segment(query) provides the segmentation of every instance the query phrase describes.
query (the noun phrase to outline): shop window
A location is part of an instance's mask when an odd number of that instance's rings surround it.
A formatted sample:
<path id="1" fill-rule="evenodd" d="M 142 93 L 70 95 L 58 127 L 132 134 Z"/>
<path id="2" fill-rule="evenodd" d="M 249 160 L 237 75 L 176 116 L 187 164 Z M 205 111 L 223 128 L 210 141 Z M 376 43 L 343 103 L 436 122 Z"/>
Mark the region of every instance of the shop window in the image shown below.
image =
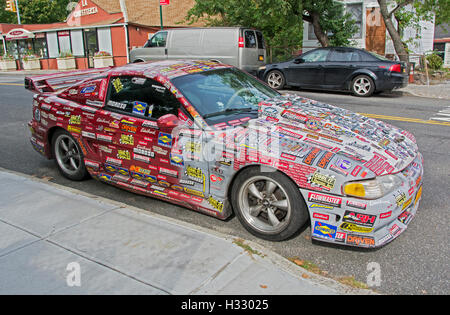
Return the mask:
<path id="1" fill-rule="evenodd" d="M 171 92 L 159 83 L 153 80 L 147 78 L 127 76 L 111 77 L 106 107 L 110 110 L 142 118 L 157 119 L 165 115 L 170 114 L 178 115 L 178 110 L 180 106 L 179 102 Z"/>
<path id="2" fill-rule="evenodd" d="M 61 31 L 57 33 L 59 34 L 58 35 L 59 51 L 60 55 L 66 53 L 72 53 L 70 36 L 70 31 Z"/>
<path id="3" fill-rule="evenodd" d="M 34 54 L 35 54 L 41 58 L 48 58 L 48 52 L 47 41 L 45 37 L 45 34 L 37 36 L 36 37 L 34 40 Z"/>

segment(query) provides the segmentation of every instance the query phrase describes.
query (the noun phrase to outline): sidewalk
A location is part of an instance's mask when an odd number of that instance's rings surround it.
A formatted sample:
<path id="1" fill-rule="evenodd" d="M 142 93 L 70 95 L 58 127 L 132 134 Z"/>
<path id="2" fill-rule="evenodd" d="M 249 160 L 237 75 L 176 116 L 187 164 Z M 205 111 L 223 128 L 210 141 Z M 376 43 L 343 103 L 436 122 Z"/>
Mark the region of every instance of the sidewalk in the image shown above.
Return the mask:
<path id="1" fill-rule="evenodd" d="M 310 273 L 272 252 L 250 242 L 245 243 L 255 250 L 252 254 L 233 242 L 233 237 L 224 235 L 189 224 L 150 213 L 129 206 L 24 175 L 0 170 L 0 294 L 224 294 L 372 294 L 370 290 L 360 290 L 345 286 L 333 280 Z M 79 279 L 81 286 L 68 286 L 68 279 Z M 79 274 L 74 273 L 74 263 L 81 268 Z"/>
<path id="2" fill-rule="evenodd" d="M 450 100 L 450 82 L 445 83 L 433 85 L 426 85 L 410 84 L 406 87 L 398 90 L 397 91 L 403 92 L 414 96 L 430 98 L 434 98 Z"/>

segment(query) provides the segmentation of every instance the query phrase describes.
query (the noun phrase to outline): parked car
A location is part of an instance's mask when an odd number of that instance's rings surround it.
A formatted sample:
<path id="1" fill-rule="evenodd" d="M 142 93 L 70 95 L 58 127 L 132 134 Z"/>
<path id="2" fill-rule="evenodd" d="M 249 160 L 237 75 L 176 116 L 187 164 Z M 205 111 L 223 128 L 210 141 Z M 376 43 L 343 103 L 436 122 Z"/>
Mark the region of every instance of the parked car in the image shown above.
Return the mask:
<path id="1" fill-rule="evenodd" d="M 192 28 L 170 29 L 158 32 L 147 42 L 143 48 L 137 48 L 131 51 L 130 60 L 132 63 L 156 60 L 173 59 L 192 59 L 213 60 L 232 65 L 255 75 L 259 67 L 264 66 L 266 59 L 266 52 L 264 39 L 262 33 L 257 30 L 239 27 L 216 27 L 212 28 Z"/>
<path id="2" fill-rule="evenodd" d="M 260 68 L 258 72 L 258 77 L 266 82 L 273 88 L 279 90 L 287 86 L 298 87 L 308 89 L 335 90 L 351 91 L 356 96 L 366 97 L 378 92 L 389 91 L 407 86 L 408 82 L 408 77 L 405 64 L 401 62 L 391 61 L 381 56 L 361 49 L 342 47 L 328 47 L 309 51 L 289 61 L 267 65 Z"/>
<path id="3" fill-rule="evenodd" d="M 377 247 L 391 241 L 404 231 L 418 209 L 422 191 L 423 161 L 413 135 L 390 125 L 343 109 L 297 96 L 283 96 L 252 76 L 231 66 L 207 61 L 166 61 L 151 63 L 132 64 L 102 72 L 91 70 L 26 78 L 26 87 L 36 92 L 33 104 L 33 119 L 29 122 L 32 146 L 47 158 L 54 159 L 62 175 L 73 180 L 83 180 L 88 174 L 96 179 L 136 193 L 161 199 L 225 220 L 234 212 L 247 230 L 259 237 L 273 241 L 280 241 L 291 237 L 310 221 L 312 238 L 327 242 L 366 247 Z M 74 85 L 55 92 L 69 82 Z"/>

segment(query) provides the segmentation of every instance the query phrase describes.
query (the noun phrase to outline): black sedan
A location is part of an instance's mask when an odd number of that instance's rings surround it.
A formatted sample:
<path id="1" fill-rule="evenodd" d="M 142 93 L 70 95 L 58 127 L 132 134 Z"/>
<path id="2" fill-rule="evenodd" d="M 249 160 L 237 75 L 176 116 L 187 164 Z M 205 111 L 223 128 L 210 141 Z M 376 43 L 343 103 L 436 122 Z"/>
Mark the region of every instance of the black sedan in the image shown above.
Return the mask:
<path id="1" fill-rule="evenodd" d="M 286 86 L 298 87 L 308 89 L 337 90 L 351 91 L 354 95 L 366 97 L 376 93 L 404 87 L 408 84 L 408 77 L 405 64 L 401 62 L 391 61 L 373 53 L 361 49 L 342 47 L 327 47 L 309 51 L 289 61 L 271 64 L 261 67 L 258 72 L 258 77 L 274 89 L 282 89 Z"/>

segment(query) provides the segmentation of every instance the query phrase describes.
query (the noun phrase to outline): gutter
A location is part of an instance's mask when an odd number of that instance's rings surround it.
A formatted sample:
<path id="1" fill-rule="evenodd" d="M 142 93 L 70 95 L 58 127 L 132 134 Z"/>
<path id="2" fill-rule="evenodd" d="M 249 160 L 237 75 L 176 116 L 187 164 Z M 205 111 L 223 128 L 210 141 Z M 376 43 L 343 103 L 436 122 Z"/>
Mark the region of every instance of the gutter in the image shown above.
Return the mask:
<path id="1" fill-rule="evenodd" d="M 124 20 L 124 29 L 125 35 L 126 49 L 127 63 L 131 62 L 130 61 L 129 41 L 129 37 L 128 26 L 129 21 L 128 16 L 126 2 L 125 0 L 120 0 L 120 5 Z"/>

